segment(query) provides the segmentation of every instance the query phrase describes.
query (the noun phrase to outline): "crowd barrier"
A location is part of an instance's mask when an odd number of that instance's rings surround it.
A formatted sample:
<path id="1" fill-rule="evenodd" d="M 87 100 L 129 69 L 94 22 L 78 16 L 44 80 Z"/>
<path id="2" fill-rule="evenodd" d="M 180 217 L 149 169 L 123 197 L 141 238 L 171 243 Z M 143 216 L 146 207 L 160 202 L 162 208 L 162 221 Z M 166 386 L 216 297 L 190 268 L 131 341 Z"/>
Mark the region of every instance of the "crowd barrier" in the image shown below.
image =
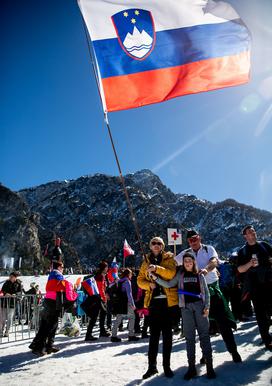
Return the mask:
<path id="1" fill-rule="evenodd" d="M 42 311 L 44 295 L 38 294 L 40 295 L 26 295 L 13 297 L 3 296 L 0 297 L 0 344 L 14 341 L 18 341 L 26 339 L 34 338 L 35 335 L 39 328 L 41 312 Z M 78 318 L 81 328 L 84 329 L 89 319 L 82 313 Z"/>
<path id="2" fill-rule="evenodd" d="M 42 307 L 43 295 L 28 295 L 26 294 L 21 296 L 0 296 L 0 343 L 15 341 L 32 338 L 39 328 L 40 314 Z"/>

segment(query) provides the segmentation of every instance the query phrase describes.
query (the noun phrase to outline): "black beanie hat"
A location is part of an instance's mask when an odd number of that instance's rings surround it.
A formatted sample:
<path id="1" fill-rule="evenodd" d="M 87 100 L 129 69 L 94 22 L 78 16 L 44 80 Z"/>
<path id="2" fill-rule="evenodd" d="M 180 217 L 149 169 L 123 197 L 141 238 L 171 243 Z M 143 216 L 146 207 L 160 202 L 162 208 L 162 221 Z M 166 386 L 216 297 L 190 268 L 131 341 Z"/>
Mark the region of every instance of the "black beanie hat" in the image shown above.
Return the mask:
<path id="1" fill-rule="evenodd" d="M 186 238 L 188 239 L 194 236 L 199 235 L 199 233 L 194 229 L 190 229 L 187 231 L 187 235 Z"/>

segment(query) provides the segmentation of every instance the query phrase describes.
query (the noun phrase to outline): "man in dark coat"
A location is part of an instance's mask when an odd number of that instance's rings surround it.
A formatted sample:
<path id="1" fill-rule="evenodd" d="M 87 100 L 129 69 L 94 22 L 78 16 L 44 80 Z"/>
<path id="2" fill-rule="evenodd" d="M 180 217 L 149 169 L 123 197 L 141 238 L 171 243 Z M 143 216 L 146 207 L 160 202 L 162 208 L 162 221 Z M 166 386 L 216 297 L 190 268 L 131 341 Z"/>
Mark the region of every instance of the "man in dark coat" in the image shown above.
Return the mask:
<path id="1" fill-rule="evenodd" d="M 256 231 L 252 225 L 248 225 L 242 229 L 242 233 L 247 243 L 238 251 L 237 266 L 243 280 L 244 292 L 248 292 L 252 301 L 261 337 L 266 349 L 272 352 L 272 338 L 269 332 L 272 304 L 272 249 L 271 245 L 263 241 L 257 241 Z"/>
<path id="2" fill-rule="evenodd" d="M 19 274 L 16 272 L 12 272 L 10 275 L 8 280 L 6 280 L 2 287 L 2 290 L 4 297 L 1 301 L 0 324 L 0 336 L 8 337 L 9 335 L 11 325 L 14 318 L 16 302 L 16 296 L 22 293 L 22 283 L 18 278 Z M 4 332 L 4 328 L 6 324 L 5 334 Z"/>

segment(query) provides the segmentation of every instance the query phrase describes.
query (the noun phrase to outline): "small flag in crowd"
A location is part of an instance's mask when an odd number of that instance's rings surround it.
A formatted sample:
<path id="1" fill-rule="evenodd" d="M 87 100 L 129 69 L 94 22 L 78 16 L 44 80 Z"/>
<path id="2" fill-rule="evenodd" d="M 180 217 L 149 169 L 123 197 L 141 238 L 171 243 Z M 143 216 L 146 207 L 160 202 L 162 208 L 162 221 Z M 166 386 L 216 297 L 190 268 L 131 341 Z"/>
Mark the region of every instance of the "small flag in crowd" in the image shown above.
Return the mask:
<path id="1" fill-rule="evenodd" d="M 109 282 L 112 283 L 114 283 L 118 278 L 119 280 L 118 272 L 118 268 L 119 268 L 118 264 L 116 260 L 116 257 L 114 257 L 114 258 L 109 269 L 107 274 Z"/>
<path id="2" fill-rule="evenodd" d="M 77 0 L 93 44 L 101 97 L 104 111 L 114 111 L 138 107 L 167 100 L 178 96 L 223 88 L 245 83 L 249 80 L 250 58 L 250 35 L 247 28 L 231 5 L 224 1 L 204 0 L 133 0 L 129 1 L 113 0 Z"/>
<path id="3" fill-rule="evenodd" d="M 124 258 L 128 257 L 126 256 L 134 255 L 134 250 L 131 248 L 126 239 L 125 238 L 123 249 Z"/>
<path id="4" fill-rule="evenodd" d="M 100 294 L 99 293 L 98 287 L 96 281 L 94 277 L 90 277 L 82 282 L 82 286 L 87 292 L 90 296 L 96 295 Z"/>
<path id="5" fill-rule="evenodd" d="M 168 245 L 181 245 L 182 243 L 182 235 L 180 230 L 179 229 L 169 228 L 167 229 L 168 241 Z"/>

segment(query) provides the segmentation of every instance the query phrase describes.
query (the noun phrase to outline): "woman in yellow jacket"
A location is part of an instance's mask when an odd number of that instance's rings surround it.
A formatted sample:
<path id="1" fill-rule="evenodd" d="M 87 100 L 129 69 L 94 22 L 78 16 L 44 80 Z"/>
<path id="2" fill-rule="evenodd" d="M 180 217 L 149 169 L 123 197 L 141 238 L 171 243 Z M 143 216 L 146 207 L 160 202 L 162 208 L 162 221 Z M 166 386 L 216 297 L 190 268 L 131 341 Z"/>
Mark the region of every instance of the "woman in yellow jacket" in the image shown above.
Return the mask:
<path id="1" fill-rule="evenodd" d="M 174 375 L 170 367 L 170 360 L 172 345 L 172 332 L 171 307 L 178 306 L 178 299 L 177 288 L 165 288 L 156 283 L 150 276 L 150 272 L 155 270 L 157 276 L 165 280 L 170 280 L 176 275 L 176 265 L 172 253 L 164 251 L 165 243 L 160 237 L 153 237 L 150 241 L 149 245 L 151 252 L 146 255 L 140 269 L 137 281 L 138 286 L 145 291 L 144 307 L 148 308 L 150 317 L 150 335 L 148 355 L 148 371 L 143 376 L 144 380 L 158 373 L 157 366 L 157 358 L 160 335 L 162 332 L 163 344 L 163 366 L 165 376 L 170 377 Z"/>

